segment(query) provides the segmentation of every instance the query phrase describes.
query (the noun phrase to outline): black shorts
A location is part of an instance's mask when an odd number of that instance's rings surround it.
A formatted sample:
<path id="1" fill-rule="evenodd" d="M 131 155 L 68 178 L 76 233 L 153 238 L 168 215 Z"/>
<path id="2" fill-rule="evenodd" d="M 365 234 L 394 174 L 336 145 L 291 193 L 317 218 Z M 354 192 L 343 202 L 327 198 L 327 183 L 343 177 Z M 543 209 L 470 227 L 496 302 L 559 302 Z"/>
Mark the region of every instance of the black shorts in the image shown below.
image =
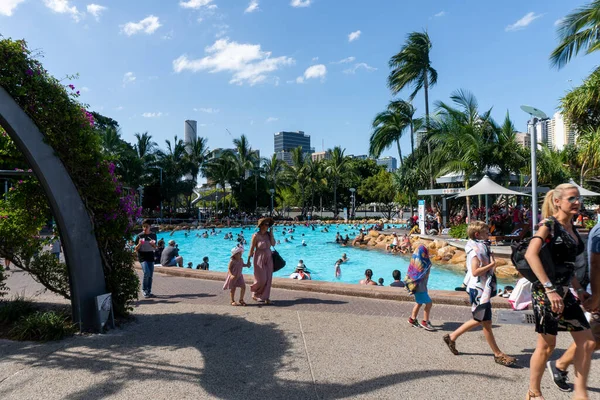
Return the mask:
<path id="1" fill-rule="evenodd" d="M 479 322 L 492 321 L 492 308 L 490 302 L 482 304 L 478 304 L 477 300 L 478 292 L 476 289 L 470 289 L 469 294 L 472 306 L 476 306 L 473 312 L 472 310 L 473 319 Z"/>
<path id="2" fill-rule="evenodd" d="M 556 336 L 559 331 L 575 332 L 590 329 L 590 325 L 585 316 L 585 314 L 578 301 L 569 289 L 561 286 L 557 286 L 557 293 L 563 297 L 564 307 L 563 313 L 559 315 L 552 312 L 551 305 L 544 288 L 540 283 L 534 283 L 532 293 L 532 302 L 536 326 L 536 332 L 542 334 L 547 334 Z"/>

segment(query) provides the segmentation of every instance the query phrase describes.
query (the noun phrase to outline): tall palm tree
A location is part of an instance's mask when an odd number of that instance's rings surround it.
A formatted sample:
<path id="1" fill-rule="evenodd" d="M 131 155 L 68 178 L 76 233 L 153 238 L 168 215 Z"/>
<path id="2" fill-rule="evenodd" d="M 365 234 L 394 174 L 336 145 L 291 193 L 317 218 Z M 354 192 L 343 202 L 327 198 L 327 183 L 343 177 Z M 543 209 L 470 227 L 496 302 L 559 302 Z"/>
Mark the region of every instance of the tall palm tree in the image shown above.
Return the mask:
<path id="1" fill-rule="evenodd" d="M 580 150 L 579 153 L 579 160 L 582 164 L 580 174 L 580 185 L 583 185 L 584 177 L 589 173 L 595 171 L 597 172 L 600 167 L 600 127 L 588 129 L 580 135 L 577 141 Z"/>
<path id="2" fill-rule="evenodd" d="M 276 154 L 272 154 L 271 158 L 264 158 L 263 161 L 262 168 L 265 174 L 266 179 L 271 185 L 273 189 L 277 190 L 277 182 L 281 177 L 285 169 L 285 164 L 282 160 L 278 159 Z"/>
<path id="3" fill-rule="evenodd" d="M 139 159 L 143 160 L 146 163 L 153 161 L 157 148 L 157 143 L 152 140 L 152 136 L 147 132 L 142 133 L 135 133 L 136 143 L 134 146 Z"/>
<path id="4" fill-rule="evenodd" d="M 384 150 L 396 143 L 401 167 L 403 162 L 400 140 L 409 124 L 404 116 L 392 108 L 388 107 L 388 109 L 376 115 L 372 123 L 373 131 L 369 140 L 369 152 L 371 156 L 378 158 Z"/>
<path id="5" fill-rule="evenodd" d="M 315 196 L 316 188 L 324 182 L 323 175 L 323 161 L 313 161 L 312 158 L 307 158 L 305 165 L 305 172 L 306 178 L 310 187 L 311 205 L 310 210 L 314 213 L 314 200 Z"/>
<path id="6" fill-rule="evenodd" d="M 237 138 L 233 140 L 233 142 L 236 152 L 236 167 L 238 174 L 240 178 L 240 184 L 246 178 L 248 171 L 254 170 L 256 166 L 259 161 L 256 152 L 252 149 L 248 140 L 245 135 L 241 135 L 239 139 Z"/>
<path id="7" fill-rule="evenodd" d="M 235 168 L 235 162 L 236 164 L 235 156 L 230 152 L 224 152 L 221 156 L 213 159 L 205 163 L 202 168 L 203 170 L 203 174 L 212 182 L 221 187 L 222 191 L 222 199 L 224 200 L 226 196 L 226 184 L 237 178 Z"/>
<path id="8" fill-rule="evenodd" d="M 576 55 L 580 52 L 584 51 L 589 54 L 600 49 L 600 0 L 596 0 L 575 10 L 560 21 L 557 29 L 560 43 L 550 56 L 550 60 L 551 64 L 559 69 L 563 67 Z"/>
<path id="9" fill-rule="evenodd" d="M 329 160 L 326 160 L 325 172 L 328 178 L 333 184 L 334 218 L 338 216 L 337 191 L 338 187 L 341 180 L 348 171 L 350 167 L 348 159 L 344 154 L 346 150 L 336 145 L 333 150 L 329 150 L 330 156 Z"/>
<path id="10" fill-rule="evenodd" d="M 169 140 L 165 140 L 166 147 L 166 151 L 160 150 L 157 152 L 158 164 L 163 170 L 163 196 L 168 198 L 176 211 L 177 206 L 177 198 L 180 194 L 185 192 L 185 187 L 190 185 L 183 182 L 183 177 L 191 172 L 190 164 L 187 160 L 187 155 L 184 142 L 175 135 L 173 143 Z"/>
<path id="11" fill-rule="evenodd" d="M 527 162 L 527 150 L 517 142 L 516 134 L 516 130 L 507 110 L 503 125 L 496 127 L 497 133 L 497 144 L 493 149 L 493 158 L 500 170 L 500 180 L 504 183 L 508 183 L 510 178 L 511 173 L 518 173 L 524 167 Z"/>
<path id="12" fill-rule="evenodd" d="M 390 102 L 388 108 L 394 110 L 402 116 L 407 122 L 410 129 L 411 149 L 411 153 L 415 151 L 414 142 L 414 136 L 416 131 L 419 130 L 424 123 L 423 119 L 419 118 L 415 118 L 416 109 L 411 102 L 403 100 L 397 100 Z"/>
<path id="13" fill-rule="evenodd" d="M 413 32 L 408 35 L 405 43 L 399 52 L 390 59 L 389 64 L 391 71 L 388 78 L 388 84 L 394 96 L 407 87 L 414 89 L 408 98 L 411 102 L 422 88 L 424 92 L 425 106 L 425 113 L 426 117 L 425 124 L 426 133 L 429 133 L 430 120 L 429 109 L 429 88 L 436 84 L 438 76 L 437 71 L 432 67 L 432 63 L 430 57 L 430 52 L 432 44 L 428 34 L 425 30 L 424 32 Z M 430 170 L 430 188 L 433 189 L 433 171 Z M 432 152 L 428 144 L 428 155 Z"/>
<path id="14" fill-rule="evenodd" d="M 202 166 L 204 163 L 208 153 L 208 141 L 206 138 L 198 137 L 186 145 L 187 154 L 186 158 L 190 165 L 191 172 L 194 182 L 197 182 L 198 175 L 202 170 Z"/>
<path id="15" fill-rule="evenodd" d="M 289 182 L 297 184 L 299 188 L 301 196 L 301 215 L 304 216 L 305 214 L 305 199 L 306 177 L 306 170 L 305 166 L 306 162 L 306 156 L 301 147 L 293 148 L 290 153 L 291 155 L 292 164 L 286 166 L 287 172 L 286 174 Z"/>

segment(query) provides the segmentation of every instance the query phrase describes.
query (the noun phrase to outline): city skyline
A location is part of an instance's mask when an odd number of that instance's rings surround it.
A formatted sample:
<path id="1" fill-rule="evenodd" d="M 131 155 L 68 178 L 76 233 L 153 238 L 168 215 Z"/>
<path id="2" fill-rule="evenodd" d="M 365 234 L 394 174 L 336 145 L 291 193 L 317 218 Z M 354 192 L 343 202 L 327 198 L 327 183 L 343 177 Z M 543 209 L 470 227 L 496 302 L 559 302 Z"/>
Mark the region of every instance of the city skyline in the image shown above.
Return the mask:
<path id="1" fill-rule="evenodd" d="M 560 72 L 549 67 L 548 56 L 557 43 L 555 23 L 583 2 L 533 1 L 507 8 L 473 1 L 450 5 L 440 0 L 425 4 L 402 4 L 389 0 L 378 0 L 370 7 L 359 1 L 347 1 L 342 9 L 322 0 L 306 1 L 306 7 L 295 7 L 288 1 L 277 2 L 262 0 L 252 3 L 215 0 L 161 2 L 150 0 L 141 5 L 108 0 L 82 1 L 15 0 L 0 3 L 0 33 L 7 37 L 25 38 L 35 51 L 43 53 L 45 66 L 59 78 L 79 72 L 79 79 L 62 81 L 75 84 L 88 108 L 119 121 L 124 139 L 133 143 L 134 133 L 148 131 L 159 145 L 181 133 L 181 120 L 198 120 L 197 135 L 208 138 L 209 148 L 230 148 L 232 138 L 246 134 L 252 146 L 265 154 L 273 152 L 271 137 L 274 132 L 303 130 L 311 135 L 316 151 L 341 146 L 350 154 L 363 154 L 368 147 L 372 118 L 393 99 L 386 85 L 389 58 L 399 50 L 408 32 L 427 29 L 433 43 L 432 60 L 440 78 L 429 94 L 431 110 L 437 100 L 446 101 L 453 89 L 468 89 L 478 98 L 481 110 L 493 107 L 492 116 L 499 122 L 509 110 L 517 131 L 526 131 L 529 117 L 518 108 L 522 104 L 530 104 L 553 116 L 561 96 L 591 72 L 597 57 L 577 57 Z M 421 94 L 413 101 L 419 117 L 425 112 Z M 410 151 L 408 134 L 401 140 L 404 155 Z M 381 156 L 398 156 L 393 148 Z M 398 97 L 407 98 L 408 91 Z"/>

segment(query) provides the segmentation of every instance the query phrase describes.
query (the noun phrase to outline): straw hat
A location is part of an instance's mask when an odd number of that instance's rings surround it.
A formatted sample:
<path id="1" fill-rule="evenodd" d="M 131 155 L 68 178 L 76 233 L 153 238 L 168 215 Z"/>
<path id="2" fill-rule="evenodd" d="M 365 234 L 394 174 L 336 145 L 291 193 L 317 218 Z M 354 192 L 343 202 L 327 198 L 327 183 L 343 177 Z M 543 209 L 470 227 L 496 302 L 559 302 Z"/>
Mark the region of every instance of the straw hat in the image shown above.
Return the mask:
<path id="1" fill-rule="evenodd" d="M 259 227 L 263 224 L 267 224 L 270 227 L 274 225 L 274 221 L 273 218 L 269 217 L 265 217 L 258 220 L 257 226 Z"/>

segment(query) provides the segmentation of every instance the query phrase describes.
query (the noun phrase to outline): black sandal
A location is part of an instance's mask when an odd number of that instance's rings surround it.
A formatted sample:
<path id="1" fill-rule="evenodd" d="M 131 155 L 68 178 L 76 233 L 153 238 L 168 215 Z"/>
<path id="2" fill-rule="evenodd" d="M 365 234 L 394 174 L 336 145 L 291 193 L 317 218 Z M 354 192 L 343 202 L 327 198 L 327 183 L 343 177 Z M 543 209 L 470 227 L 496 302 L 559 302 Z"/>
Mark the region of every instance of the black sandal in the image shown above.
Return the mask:
<path id="1" fill-rule="evenodd" d="M 444 341 L 447 345 L 450 350 L 454 355 L 458 355 L 459 353 L 457 349 L 456 350 L 456 345 L 455 341 L 451 340 L 449 334 L 446 334 L 443 338 Z"/>

